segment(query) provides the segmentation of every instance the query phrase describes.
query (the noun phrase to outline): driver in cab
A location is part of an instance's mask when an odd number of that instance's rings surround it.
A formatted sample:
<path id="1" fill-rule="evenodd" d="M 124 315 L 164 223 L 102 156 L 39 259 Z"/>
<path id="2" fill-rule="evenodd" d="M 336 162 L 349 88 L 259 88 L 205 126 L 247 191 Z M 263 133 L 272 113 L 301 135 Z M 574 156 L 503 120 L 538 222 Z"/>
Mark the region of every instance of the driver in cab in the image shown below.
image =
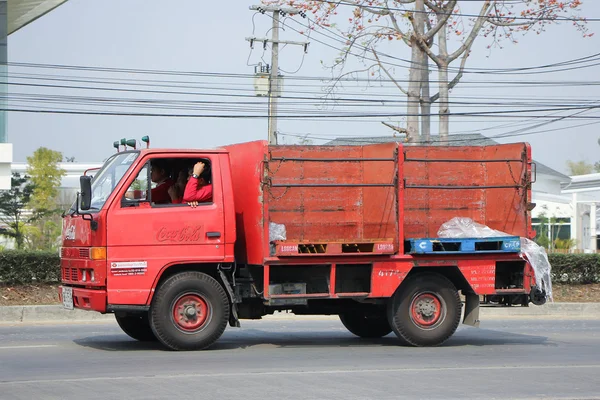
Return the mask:
<path id="1" fill-rule="evenodd" d="M 176 183 L 170 178 L 165 164 L 160 160 L 156 160 L 151 162 L 151 180 L 157 185 L 151 189 L 151 199 L 154 204 L 167 204 L 171 203 L 171 198 L 169 194 L 169 189 Z"/>

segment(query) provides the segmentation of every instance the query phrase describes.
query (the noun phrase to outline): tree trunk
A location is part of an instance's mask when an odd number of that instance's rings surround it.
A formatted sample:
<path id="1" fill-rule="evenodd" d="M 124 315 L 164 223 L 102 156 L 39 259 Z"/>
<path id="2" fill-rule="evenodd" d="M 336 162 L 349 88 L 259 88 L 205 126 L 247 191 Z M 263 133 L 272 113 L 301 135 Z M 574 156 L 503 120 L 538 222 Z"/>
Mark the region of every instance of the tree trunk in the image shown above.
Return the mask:
<path id="1" fill-rule="evenodd" d="M 409 142 L 417 142 L 421 141 L 421 136 L 419 133 L 419 110 L 421 96 L 422 64 L 425 55 L 423 51 L 417 43 L 417 38 L 424 30 L 424 15 L 421 11 L 414 14 L 416 28 L 411 38 L 411 62 L 409 76 L 409 80 L 407 102 L 407 136 Z M 416 0 L 415 5 L 415 10 L 419 10 L 424 9 L 424 0 Z"/>
<path id="2" fill-rule="evenodd" d="M 419 47 L 422 53 L 422 62 L 420 66 L 421 70 L 421 91 L 420 96 L 421 118 L 421 139 L 425 142 L 429 142 L 431 129 L 431 105 L 430 100 L 429 63 L 429 58 L 421 48 Z M 428 18 L 425 8 L 424 1 L 416 1 L 415 8 L 421 19 L 416 21 L 416 25 L 419 29 L 419 34 L 424 35 L 426 30 L 425 26 L 426 18 Z"/>
<path id="3" fill-rule="evenodd" d="M 412 40 L 411 66 L 409 74 L 409 80 L 407 102 L 407 137 L 409 142 L 417 142 L 421 140 L 419 132 L 419 119 L 420 87 L 420 80 L 421 76 L 420 67 L 423 54 L 416 42 Z"/>
<path id="4" fill-rule="evenodd" d="M 421 127 L 421 139 L 425 142 L 429 142 L 430 138 L 431 126 L 431 109 L 430 94 L 429 71 L 429 59 L 425 54 L 423 57 L 422 69 L 421 88 Z"/>
<path id="5" fill-rule="evenodd" d="M 448 69 L 447 33 L 445 28 L 443 28 L 438 32 L 439 58 L 438 68 L 439 72 L 439 139 L 441 143 L 447 143 L 449 132 L 449 92 Z"/>
<path id="6" fill-rule="evenodd" d="M 15 238 L 16 246 L 17 250 L 21 250 L 23 246 L 23 239 L 22 234 L 20 228 L 20 223 L 18 214 L 15 218 Z"/>

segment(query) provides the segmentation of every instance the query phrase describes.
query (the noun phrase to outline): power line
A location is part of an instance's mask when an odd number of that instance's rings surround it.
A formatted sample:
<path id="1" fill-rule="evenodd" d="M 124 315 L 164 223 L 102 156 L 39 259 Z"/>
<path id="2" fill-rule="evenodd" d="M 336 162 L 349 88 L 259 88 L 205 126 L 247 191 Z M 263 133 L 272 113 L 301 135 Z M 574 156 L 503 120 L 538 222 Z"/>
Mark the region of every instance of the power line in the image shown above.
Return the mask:
<path id="1" fill-rule="evenodd" d="M 55 110 L 50 113 L 71 114 L 105 115 L 118 116 L 165 117 L 214 118 L 265 118 L 265 115 L 243 114 L 236 115 L 226 114 L 179 114 L 157 113 L 133 113 L 111 112 L 84 110 Z M 519 110 L 499 110 L 468 112 L 456 112 L 448 114 L 456 117 L 463 116 L 479 116 L 483 117 L 492 116 L 513 116 L 510 114 L 526 114 L 544 112 L 555 112 L 573 110 L 590 109 L 600 109 L 600 105 L 595 106 L 577 107 L 544 108 Z M 406 117 L 411 115 L 404 113 L 362 113 L 350 112 L 350 113 L 299 115 L 281 115 L 280 118 L 289 119 L 317 118 L 342 117 L 355 119 L 356 118 Z M 3 111 L 14 112 L 48 113 L 48 110 L 26 109 L 4 108 Z M 568 117 L 571 119 L 600 119 L 600 115 L 596 116 L 577 116 Z M 549 118 L 549 116 L 535 114 L 526 116 L 530 118 Z M 416 116 L 423 116 L 423 114 L 416 114 Z"/>
<path id="2" fill-rule="evenodd" d="M 227 105 L 262 105 L 265 101 L 261 98 L 257 98 L 253 101 L 245 101 L 235 100 L 239 97 L 244 98 L 245 96 L 232 95 L 228 96 L 231 100 L 220 101 L 216 100 L 200 100 L 192 99 L 178 100 L 167 98 L 112 97 L 87 96 L 59 95 L 40 93 L 11 92 L 3 99 L 8 100 L 16 99 L 18 100 L 27 99 L 46 100 L 72 102 L 83 101 L 96 101 L 100 103 L 111 103 L 118 104 L 122 102 L 163 104 L 204 104 Z M 597 100 L 579 99 L 553 99 L 543 100 L 537 99 L 520 101 L 516 99 L 508 98 L 504 101 L 494 101 L 495 97 L 475 99 L 477 101 L 460 101 L 457 95 L 456 99 L 448 103 L 458 108 L 466 106 L 479 108 L 483 107 L 502 106 L 513 108 L 530 107 L 585 107 L 590 104 L 594 104 Z M 327 100 L 311 97 L 291 97 L 285 99 L 284 106 L 317 106 L 321 108 L 334 107 L 375 107 L 379 108 L 394 107 L 412 102 L 405 100 L 381 100 L 352 98 L 348 99 L 338 98 L 333 105 L 328 105 Z M 211 97 L 203 94 L 197 97 Z"/>
<path id="3" fill-rule="evenodd" d="M 9 63 L 9 66 L 14 66 L 31 68 L 69 70 L 75 70 L 99 72 L 122 73 L 130 73 L 154 75 L 173 75 L 230 79 L 232 78 L 241 79 L 246 79 L 253 78 L 254 74 L 244 74 L 217 72 L 187 71 L 151 70 L 141 70 L 121 68 L 95 67 L 74 66 L 56 64 L 16 63 Z M 338 81 L 347 82 L 385 82 L 389 83 L 398 82 L 408 82 L 404 79 L 362 78 L 343 78 Z M 286 77 L 286 80 L 309 81 L 324 81 L 339 80 L 333 77 L 305 76 L 294 76 L 290 77 Z M 590 59 L 587 61 L 600 61 L 600 53 L 584 57 Z M 153 82 L 186 83 L 181 81 L 147 80 L 138 80 L 136 81 Z M 538 66 L 542 68 L 548 66 L 565 65 L 569 65 L 571 61 L 567 61 L 559 63 Z M 510 80 L 512 81 L 491 81 L 500 84 L 515 82 L 522 83 L 522 81 Z M 481 83 L 489 83 L 489 80 L 481 81 L 465 81 L 460 82 Z M 585 68 L 600 65 L 600 63 L 596 63 L 576 68 Z M 439 83 L 436 79 L 428 81 L 432 83 Z M 549 72 L 561 72 L 564 70 L 548 71 Z M 117 78 L 102 77 L 108 80 Z M 405 68 L 405 66 L 395 65 L 394 66 Z M 524 67 L 531 69 L 539 67 Z M 231 81 L 227 84 L 233 84 Z M 340 50 L 338 47 L 334 49 Z"/>

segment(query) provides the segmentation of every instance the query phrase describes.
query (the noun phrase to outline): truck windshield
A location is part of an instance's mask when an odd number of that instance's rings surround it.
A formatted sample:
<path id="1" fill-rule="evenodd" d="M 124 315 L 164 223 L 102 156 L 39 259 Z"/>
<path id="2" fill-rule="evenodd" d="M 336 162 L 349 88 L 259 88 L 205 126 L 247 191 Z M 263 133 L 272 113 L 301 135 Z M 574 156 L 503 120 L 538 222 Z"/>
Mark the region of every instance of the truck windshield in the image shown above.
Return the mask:
<path id="1" fill-rule="evenodd" d="M 129 152 L 127 153 L 117 154 L 107 160 L 102 168 L 94 175 L 92 182 L 92 194 L 90 211 L 96 211 L 101 209 L 108 198 L 131 165 L 139 155 L 139 152 Z"/>

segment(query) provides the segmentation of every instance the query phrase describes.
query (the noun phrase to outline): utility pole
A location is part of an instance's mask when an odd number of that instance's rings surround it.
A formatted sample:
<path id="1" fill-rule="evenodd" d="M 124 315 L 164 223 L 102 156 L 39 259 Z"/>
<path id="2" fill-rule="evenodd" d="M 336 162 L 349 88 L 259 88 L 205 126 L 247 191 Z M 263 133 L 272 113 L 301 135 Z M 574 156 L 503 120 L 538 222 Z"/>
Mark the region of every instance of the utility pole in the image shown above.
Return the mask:
<path id="1" fill-rule="evenodd" d="M 273 145 L 277 145 L 277 118 L 278 114 L 277 109 L 278 103 L 278 99 L 281 95 L 280 91 L 281 85 L 279 74 L 279 44 L 300 45 L 304 47 L 304 51 L 307 51 L 308 42 L 286 41 L 279 41 L 279 35 L 280 15 L 284 16 L 287 14 L 294 15 L 298 14 L 305 18 L 304 12 L 293 7 L 272 5 L 267 6 L 263 5 L 259 6 L 251 6 L 250 9 L 258 11 L 264 14 L 266 12 L 272 12 L 272 35 L 270 39 L 253 37 L 247 37 L 246 40 L 250 42 L 251 48 L 255 42 L 262 42 L 266 48 L 266 43 L 272 43 L 272 48 L 268 95 L 269 99 L 268 132 L 268 142 Z"/>
<path id="2" fill-rule="evenodd" d="M 268 140 L 269 144 L 277 145 L 277 139 L 277 105 L 279 93 L 278 77 L 279 71 L 278 61 L 279 53 L 279 17 L 280 15 L 278 11 L 274 10 L 273 13 L 272 40 L 271 70 L 269 90 L 270 94 L 269 99 L 269 115 Z"/>

